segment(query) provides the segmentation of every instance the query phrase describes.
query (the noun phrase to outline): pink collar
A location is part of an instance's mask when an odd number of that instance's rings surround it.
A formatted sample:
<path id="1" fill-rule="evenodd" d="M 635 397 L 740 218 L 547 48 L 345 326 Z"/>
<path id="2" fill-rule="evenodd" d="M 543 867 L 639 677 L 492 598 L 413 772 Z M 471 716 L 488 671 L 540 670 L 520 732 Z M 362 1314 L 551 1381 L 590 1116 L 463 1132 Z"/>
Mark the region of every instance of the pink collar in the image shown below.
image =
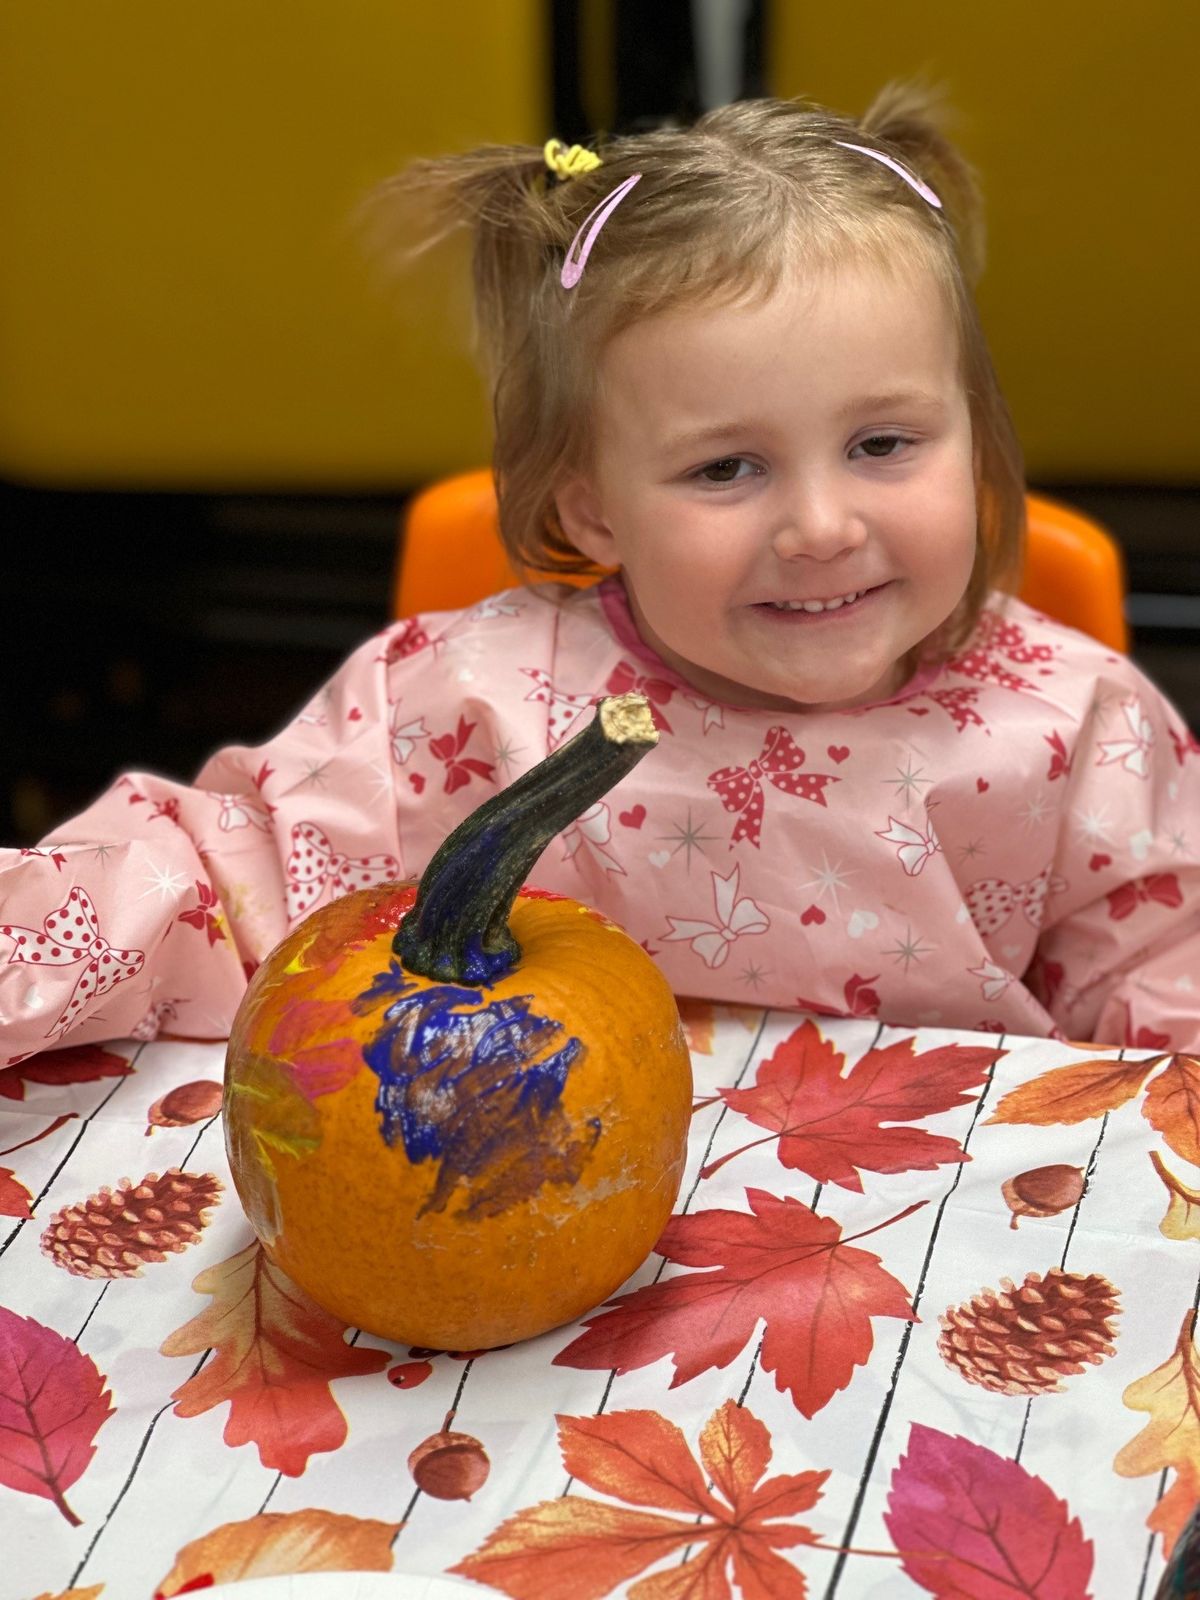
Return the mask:
<path id="1" fill-rule="evenodd" d="M 654 652 L 638 634 L 629 605 L 628 596 L 620 573 L 605 578 L 597 586 L 598 595 L 610 628 L 622 647 L 653 669 L 654 677 L 673 683 L 682 690 L 693 695 L 700 692 Z M 886 699 L 849 708 L 841 714 L 854 715 L 876 707 L 888 706 L 908 699 L 925 691 L 942 673 L 944 664 L 939 661 L 922 665 L 895 694 Z M 756 708 L 728 706 L 730 710 L 745 712 Z"/>

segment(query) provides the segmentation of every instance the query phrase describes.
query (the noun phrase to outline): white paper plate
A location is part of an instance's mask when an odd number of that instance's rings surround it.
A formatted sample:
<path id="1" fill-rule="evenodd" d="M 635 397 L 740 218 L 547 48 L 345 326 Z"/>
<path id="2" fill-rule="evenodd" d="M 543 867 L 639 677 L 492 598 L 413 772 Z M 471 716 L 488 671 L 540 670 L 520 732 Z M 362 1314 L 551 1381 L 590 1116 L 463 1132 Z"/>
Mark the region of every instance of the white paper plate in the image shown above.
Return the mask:
<path id="1" fill-rule="evenodd" d="M 481 1598 L 486 1592 L 481 1586 L 454 1578 L 396 1573 L 325 1573 L 286 1575 L 244 1580 L 236 1583 L 219 1585 L 204 1591 L 205 1600 L 465 1600 L 469 1593 Z"/>

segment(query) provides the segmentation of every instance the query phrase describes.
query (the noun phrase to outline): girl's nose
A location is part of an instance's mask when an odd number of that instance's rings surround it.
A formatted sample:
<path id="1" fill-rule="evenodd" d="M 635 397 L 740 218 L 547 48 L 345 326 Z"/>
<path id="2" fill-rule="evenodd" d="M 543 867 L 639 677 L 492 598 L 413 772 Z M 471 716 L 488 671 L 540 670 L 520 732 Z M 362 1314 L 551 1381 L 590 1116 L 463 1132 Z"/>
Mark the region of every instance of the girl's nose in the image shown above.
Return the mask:
<path id="1" fill-rule="evenodd" d="M 830 561 L 843 553 L 860 547 L 866 538 L 866 527 L 863 518 L 832 482 L 809 481 L 802 484 L 793 483 L 781 500 L 771 545 L 782 560 L 791 560 L 806 556 L 819 561 Z"/>

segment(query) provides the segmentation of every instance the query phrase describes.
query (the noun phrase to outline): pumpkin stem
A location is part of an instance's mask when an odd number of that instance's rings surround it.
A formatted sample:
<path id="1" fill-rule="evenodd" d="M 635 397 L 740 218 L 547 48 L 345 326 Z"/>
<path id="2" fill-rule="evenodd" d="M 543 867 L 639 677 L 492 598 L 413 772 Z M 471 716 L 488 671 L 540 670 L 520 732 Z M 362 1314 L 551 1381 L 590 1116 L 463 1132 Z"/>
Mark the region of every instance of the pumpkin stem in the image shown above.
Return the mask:
<path id="1" fill-rule="evenodd" d="M 436 979 L 471 984 L 490 983 L 517 964 L 522 953 L 506 922 L 514 901 L 531 868 L 549 842 L 627 774 L 659 739 L 648 702 L 643 695 L 632 693 L 602 699 L 592 722 L 581 732 L 469 815 L 438 848 L 421 879 L 416 900 L 393 939 L 393 950 L 408 971 Z"/>

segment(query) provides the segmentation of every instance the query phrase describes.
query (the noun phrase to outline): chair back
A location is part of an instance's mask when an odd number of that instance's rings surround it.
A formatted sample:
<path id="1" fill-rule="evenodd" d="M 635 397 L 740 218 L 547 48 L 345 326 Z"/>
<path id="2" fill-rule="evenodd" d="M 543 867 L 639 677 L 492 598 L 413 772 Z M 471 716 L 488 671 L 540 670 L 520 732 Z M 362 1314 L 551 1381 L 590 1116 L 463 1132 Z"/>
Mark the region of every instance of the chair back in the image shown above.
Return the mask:
<path id="1" fill-rule="evenodd" d="M 444 479 L 416 495 L 407 510 L 394 577 L 392 615 L 402 618 L 422 611 L 460 609 L 520 581 L 499 538 L 495 490 L 491 471 L 483 468 Z M 1040 495 L 1027 495 L 1027 544 L 1019 596 L 1030 605 L 1124 653 L 1129 645 L 1123 607 L 1125 583 L 1121 553 L 1113 537 L 1098 523 L 1070 507 Z M 597 571 L 579 574 L 531 573 L 531 577 L 583 585 L 595 581 Z"/>
<path id="2" fill-rule="evenodd" d="M 1027 494 L 1027 544 L 1018 596 L 1032 607 L 1091 636 L 1123 654 L 1129 649 L 1129 633 L 1124 611 L 1126 580 L 1123 556 L 1115 539 L 1101 524 L 1069 506 L 1037 494 Z"/>

